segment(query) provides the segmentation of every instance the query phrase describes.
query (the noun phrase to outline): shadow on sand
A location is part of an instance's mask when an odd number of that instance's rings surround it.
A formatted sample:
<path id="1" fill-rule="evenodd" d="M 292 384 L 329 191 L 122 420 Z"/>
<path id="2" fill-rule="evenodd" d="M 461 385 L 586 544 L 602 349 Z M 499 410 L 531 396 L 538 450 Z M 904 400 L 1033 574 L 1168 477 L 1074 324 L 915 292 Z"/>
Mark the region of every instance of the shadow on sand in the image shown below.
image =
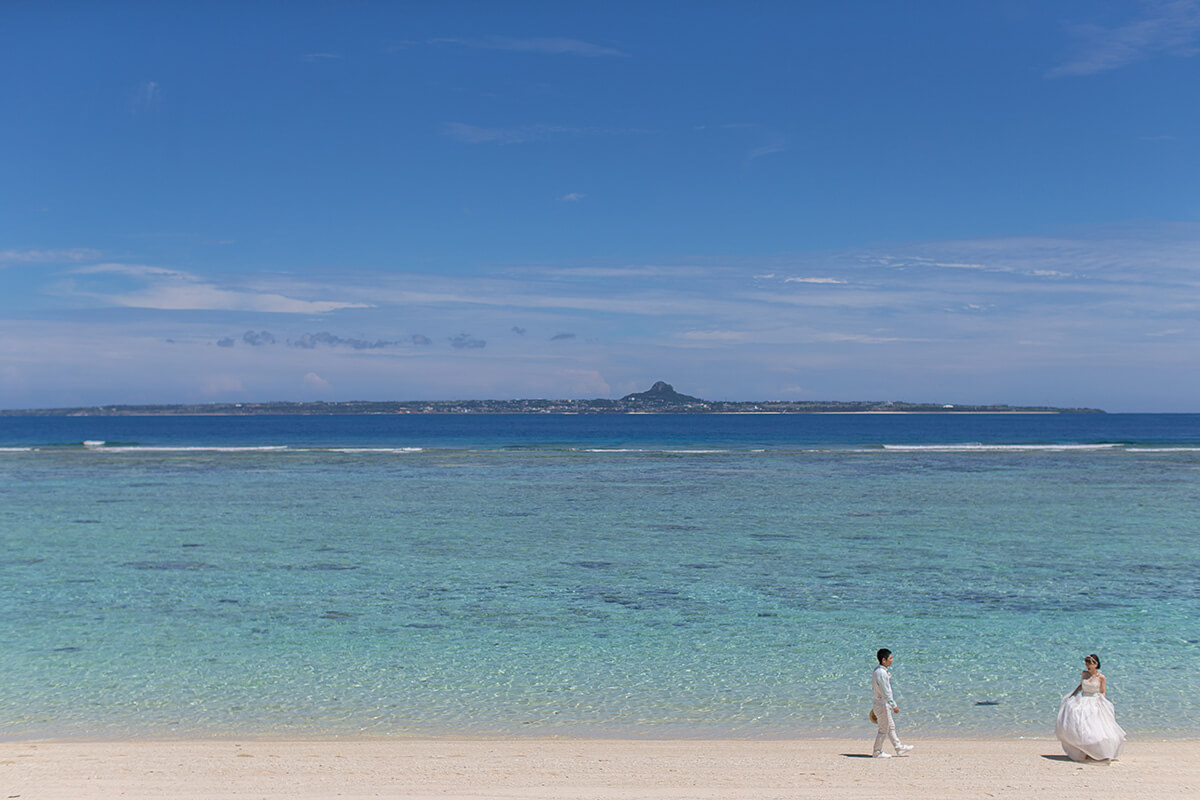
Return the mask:
<path id="1" fill-rule="evenodd" d="M 1043 754 L 1042 758 L 1048 760 L 1062 762 L 1102 766 L 1109 766 L 1112 762 L 1108 760 L 1097 760 L 1089 758 L 1082 762 L 1071 759 L 1065 755 L 1047 755 Z"/>

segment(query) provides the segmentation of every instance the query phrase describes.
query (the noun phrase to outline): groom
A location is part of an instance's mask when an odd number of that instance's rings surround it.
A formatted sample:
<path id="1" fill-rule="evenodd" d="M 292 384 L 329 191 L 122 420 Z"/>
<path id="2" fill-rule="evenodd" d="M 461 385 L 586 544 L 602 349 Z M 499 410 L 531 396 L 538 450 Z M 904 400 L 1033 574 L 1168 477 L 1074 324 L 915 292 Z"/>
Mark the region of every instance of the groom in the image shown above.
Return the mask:
<path id="1" fill-rule="evenodd" d="M 889 668 L 894 661 L 890 650 L 884 648 L 877 651 L 879 665 L 875 669 L 872 676 L 873 695 L 872 714 L 879 726 L 873 749 L 873 758 L 890 758 L 891 754 L 883 752 L 884 739 L 890 739 L 897 755 L 904 755 L 913 749 L 913 745 L 903 745 L 897 734 L 893 717 L 899 710 L 891 689 Z"/>

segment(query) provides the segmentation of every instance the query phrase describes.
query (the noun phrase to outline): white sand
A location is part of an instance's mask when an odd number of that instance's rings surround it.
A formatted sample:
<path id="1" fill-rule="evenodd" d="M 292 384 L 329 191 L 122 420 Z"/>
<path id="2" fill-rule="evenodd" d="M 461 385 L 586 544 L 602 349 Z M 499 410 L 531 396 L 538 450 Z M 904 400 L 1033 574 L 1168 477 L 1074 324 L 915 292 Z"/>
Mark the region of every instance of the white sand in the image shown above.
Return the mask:
<path id="1" fill-rule="evenodd" d="M 0 742 L 0 799 L 103 798 L 566 798 L 609 800 L 616 798 L 827 798 L 831 800 L 974 798 L 1155 798 L 1200 797 L 1200 741 L 1131 741 L 1121 760 L 1110 764 L 1077 764 L 1064 759 L 1056 740 L 911 740 L 917 747 L 909 757 L 874 760 L 868 757 L 870 739 L 632 741 L 597 739 L 418 739 L 291 741 L 248 740 L 202 741 Z"/>

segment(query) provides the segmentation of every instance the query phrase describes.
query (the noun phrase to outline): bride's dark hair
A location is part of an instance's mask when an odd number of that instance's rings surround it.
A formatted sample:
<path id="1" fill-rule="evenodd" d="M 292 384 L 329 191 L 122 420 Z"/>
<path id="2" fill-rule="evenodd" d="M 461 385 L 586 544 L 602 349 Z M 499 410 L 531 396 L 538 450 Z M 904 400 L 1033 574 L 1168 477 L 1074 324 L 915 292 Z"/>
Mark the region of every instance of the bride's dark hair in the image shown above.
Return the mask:
<path id="1" fill-rule="evenodd" d="M 1097 669 L 1100 669 L 1100 659 L 1098 655 L 1094 654 L 1090 654 L 1085 660 L 1090 660 L 1095 662 Z"/>

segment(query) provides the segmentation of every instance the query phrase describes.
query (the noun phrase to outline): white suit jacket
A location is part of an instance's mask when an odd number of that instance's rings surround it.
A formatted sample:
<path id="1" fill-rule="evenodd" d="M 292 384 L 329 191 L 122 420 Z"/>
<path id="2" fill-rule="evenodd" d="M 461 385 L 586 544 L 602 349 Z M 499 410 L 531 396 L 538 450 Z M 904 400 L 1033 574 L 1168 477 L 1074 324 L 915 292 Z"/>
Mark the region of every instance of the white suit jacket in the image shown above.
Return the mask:
<path id="1" fill-rule="evenodd" d="M 890 683 L 890 673 L 884 666 L 880 665 L 874 671 L 872 676 L 873 694 L 873 704 L 875 708 L 891 707 L 894 711 L 897 707 Z"/>

